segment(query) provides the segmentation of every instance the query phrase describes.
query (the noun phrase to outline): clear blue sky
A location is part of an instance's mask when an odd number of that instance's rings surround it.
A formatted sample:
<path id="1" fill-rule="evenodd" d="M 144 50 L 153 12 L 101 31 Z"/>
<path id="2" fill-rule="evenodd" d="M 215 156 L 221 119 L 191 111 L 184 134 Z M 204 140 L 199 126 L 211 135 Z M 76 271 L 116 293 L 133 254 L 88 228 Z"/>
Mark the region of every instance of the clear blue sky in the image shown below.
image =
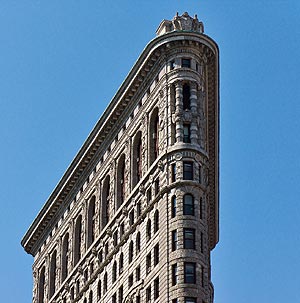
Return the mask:
<path id="1" fill-rule="evenodd" d="M 195 14 L 204 22 L 205 32 L 218 42 L 220 49 L 221 133 L 220 242 L 212 254 L 212 277 L 215 287 L 215 303 L 265 303 L 300 302 L 299 288 L 300 282 L 300 210 L 299 206 L 300 188 L 300 119 L 300 57 L 300 0 L 274 0 L 230 1 L 225 0 L 177 1 L 173 0 L 131 1 L 127 0 L 109 1 L 105 0 L 75 1 L 1 0 L 0 5 L 0 81 L 1 189 L 0 193 L 1 269 L 0 281 L 1 301 L 8 303 L 31 302 L 32 292 L 31 266 L 34 259 L 25 253 L 20 245 L 21 238 L 64 172 L 148 41 L 155 37 L 155 31 L 161 20 L 172 18 L 177 11 Z"/>

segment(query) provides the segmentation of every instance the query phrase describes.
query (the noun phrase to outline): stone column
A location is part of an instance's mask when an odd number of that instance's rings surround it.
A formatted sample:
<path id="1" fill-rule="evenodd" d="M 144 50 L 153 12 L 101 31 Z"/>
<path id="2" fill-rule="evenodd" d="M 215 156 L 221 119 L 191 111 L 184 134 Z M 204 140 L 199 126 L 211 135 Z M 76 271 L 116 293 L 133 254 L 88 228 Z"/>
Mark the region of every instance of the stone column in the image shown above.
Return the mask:
<path id="1" fill-rule="evenodd" d="M 197 110 L 197 85 L 195 82 L 191 82 L 190 85 L 190 100 L 192 116 L 190 131 L 191 131 L 191 143 L 197 145 L 198 143 L 198 134 L 197 115 L 198 117 Z"/>
<path id="2" fill-rule="evenodd" d="M 182 82 L 178 81 L 175 84 L 175 104 L 176 108 L 175 113 L 176 133 L 176 142 L 182 142 L 183 140 L 183 128 L 181 116 L 182 116 L 183 102 L 182 98 L 183 98 L 182 92 L 183 88 Z"/>

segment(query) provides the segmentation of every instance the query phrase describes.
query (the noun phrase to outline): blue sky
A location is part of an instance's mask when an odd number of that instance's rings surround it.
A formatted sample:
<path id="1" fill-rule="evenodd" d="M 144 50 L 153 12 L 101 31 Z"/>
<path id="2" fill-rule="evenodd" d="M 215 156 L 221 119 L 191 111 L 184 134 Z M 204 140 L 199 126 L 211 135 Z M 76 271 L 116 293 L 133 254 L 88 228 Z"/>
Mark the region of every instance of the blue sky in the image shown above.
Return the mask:
<path id="1" fill-rule="evenodd" d="M 300 268 L 299 204 L 300 188 L 300 138 L 300 88 L 299 81 L 300 59 L 300 2 L 295 0 L 281 1 L 204 0 L 198 1 L 155 0 L 149 1 L 122 0 L 114 1 L 57 1 L 25 1 L 2 0 L 0 4 L 0 127 L 1 144 L 0 155 L 1 166 L 0 179 L 2 187 L 0 192 L 1 270 L 0 281 L 1 301 L 8 303 L 30 302 L 32 295 L 31 265 L 34 259 L 25 253 L 20 245 L 20 240 L 129 71 L 148 41 L 155 37 L 155 31 L 161 20 L 172 18 L 177 11 L 195 14 L 204 22 L 205 32 L 220 45 L 221 134 L 220 149 L 220 242 L 212 254 L 212 277 L 215 287 L 215 303 L 299 302 Z"/>

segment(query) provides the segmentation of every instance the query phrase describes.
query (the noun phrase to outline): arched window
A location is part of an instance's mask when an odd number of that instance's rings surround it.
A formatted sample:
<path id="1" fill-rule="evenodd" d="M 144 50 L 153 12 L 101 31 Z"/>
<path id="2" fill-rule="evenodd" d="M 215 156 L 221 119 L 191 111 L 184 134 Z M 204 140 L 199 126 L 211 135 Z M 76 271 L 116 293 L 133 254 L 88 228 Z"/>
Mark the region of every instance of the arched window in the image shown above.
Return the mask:
<path id="1" fill-rule="evenodd" d="M 98 281 L 97 290 L 97 296 L 98 302 L 101 298 L 102 290 L 102 285 L 101 280 Z"/>
<path id="2" fill-rule="evenodd" d="M 188 84 L 184 84 L 183 87 L 183 110 L 190 110 L 190 86 Z"/>
<path id="3" fill-rule="evenodd" d="M 87 299 L 85 298 L 83 303 L 87 303 Z"/>
<path id="4" fill-rule="evenodd" d="M 104 286 L 103 284 L 103 292 L 106 293 L 107 291 L 107 273 L 105 273 L 103 281 Z"/>
<path id="5" fill-rule="evenodd" d="M 61 263 L 62 277 L 62 281 L 64 281 L 68 274 L 68 267 L 69 249 L 69 234 L 67 233 L 64 237 L 62 244 L 62 259 Z"/>
<path id="6" fill-rule="evenodd" d="M 151 220 L 149 219 L 147 223 L 146 230 L 146 235 L 147 241 L 151 239 Z"/>
<path id="7" fill-rule="evenodd" d="M 87 240 L 87 247 L 91 247 L 89 246 L 94 242 L 95 238 L 95 200 L 95 196 L 93 196 L 90 201 L 89 203 L 88 210 L 88 224 L 87 229 L 88 227 Z"/>
<path id="8" fill-rule="evenodd" d="M 119 273 L 122 273 L 123 271 L 124 264 L 124 260 L 123 251 L 120 255 L 119 260 Z"/>
<path id="9" fill-rule="evenodd" d="M 82 217 L 80 214 L 76 221 L 75 227 L 75 231 L 74 248 L 74 265 L 76 265 L 80 259 L 81 257 L 81 246 L 82 228 Z"/>
<path id="10" fill-rule="evenodd" d="M 138 254 L 140 252 L 141 248 L 141 237 L 140 232 L 138 232 L 136 238 L 136 254 Z"/>
<path id="11" fill-rule="evenodd" d="M 131 241 L 129 245 L 129 251 L 128 255 L 129 263 L 131 263 L 133 259 L 133 241 Z"/>
<path id="12" fill-rule="evenodd" d="M 104 228 L 108 222 L 110 218 L 110 180 L 110 176 L 108 175 L 105 179 L 103 183 L 102 196 L 102 228 Z"/>
<path id="13" fill-rule="evenodd" d="M 133 165 L 133 172 L 132 181 L 134 187 L 138 182 L 139 182 L 142 177 L 142 143 L 141 132 L 139 131 L 135 137 L 133 143 L 133 160 L 134 158 Z"/>
<path id="14" fill-rule="evenodd" d="M 45 288 L 45 267 L 43 266 L 41 270 L 39 275 L 38 290 L 38 303 L 44 303 L 45 291 L 44 286 Z"/>
<path id="15" fill-rule="evenodd" d="M 113 265 L 112 272 L 112 282 L 114 283 L 116 281 L 117 277 L 117 265 L 116 260 Z"/>
<path id="16" fill-rule="evenodd" d="M 125 156 L 126 155 L 122 154 L 118 162 L 117 173 L 117 209 L 122 205 L 125 199 L 125 176 Z"/>
<path id="17" fill-rule="evenodd" d="M 190 215 L 194 216 L 194 197 L 190 194 L 185 194 L 183 198 L 183 214 L 186 215 Z"/>
<path id="18" fill-rule="evenodd" d="M 56 273 L 57 265 L 56 260 L 57 262 L 57 254 L 56 249 L 52 254 L 51 256 L 50 263 L 49 287 L 49 298 L 50 298 L 54 295 L 55 291 L 56 279 Z"/>
<path id="19" fill-rule="evenodd" d="M 94 292 L 90 291 L 89 296 L 89 303 L 92 303 L 93 301 L 93 293 Z"/>
<path id="20" fill-rule="evenodd" d="M 151 118 L 150 116 L 149 131 L 149 144 L 150 148 L 149 151 L 150 161 L 150 165 L 157 159 L 159 151 L 159 123 L 158 108 L 155 108 L 152 113 Z"/>
<path id="21" fill-rule="evenodd" d="M 156 233 L 159 229 L 159 212 L 160 211 L 156 210 L 154 216 L 154 233 Z"/>

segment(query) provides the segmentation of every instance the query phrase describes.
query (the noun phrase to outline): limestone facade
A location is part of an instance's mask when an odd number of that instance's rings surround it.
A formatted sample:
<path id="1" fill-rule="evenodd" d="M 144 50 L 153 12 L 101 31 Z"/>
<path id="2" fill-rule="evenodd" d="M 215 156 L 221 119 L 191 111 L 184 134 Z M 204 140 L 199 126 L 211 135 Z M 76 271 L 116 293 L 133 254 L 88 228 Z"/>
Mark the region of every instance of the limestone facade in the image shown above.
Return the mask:
<path id="1" fill-rule="evenodd" d="M 33 273 L 33 303 L 68 303 L 72 302 L 89 303 L 157 302 L 184 303 L 213 303 L 210 253 L 218 241 L 218 207 L 219 93 L 218 48 L 214 41 L 203 33 L 203 23 L 185 13 L 181 16 L 176 15 L 172 21 L 163 20 L 157 31 L 157 37 L 148 44 L 115 96 L 22 240 L 23 249 L 34 256 Z"/>

